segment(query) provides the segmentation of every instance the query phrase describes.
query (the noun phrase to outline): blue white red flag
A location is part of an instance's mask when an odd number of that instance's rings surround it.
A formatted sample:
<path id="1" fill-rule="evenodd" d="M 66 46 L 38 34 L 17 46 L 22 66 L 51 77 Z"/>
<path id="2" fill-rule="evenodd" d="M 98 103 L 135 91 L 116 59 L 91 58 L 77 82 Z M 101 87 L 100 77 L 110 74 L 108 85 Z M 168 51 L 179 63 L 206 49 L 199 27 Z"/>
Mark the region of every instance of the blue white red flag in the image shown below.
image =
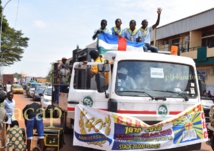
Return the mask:
<path id="1" fill-rule="evenodd" d="M 114 50 L 123 51 L 140 51 L 144 52 L 143 49 L 144 43 L 142 42 L 134 42 L 130 41 L 125 38 L 116 36 L 115 35 L 111 35 L 106 33 L 100 33 L 98 43 L 98 50 L 100 54 L 104 54 L 108 51 L 116 51 Z"/>

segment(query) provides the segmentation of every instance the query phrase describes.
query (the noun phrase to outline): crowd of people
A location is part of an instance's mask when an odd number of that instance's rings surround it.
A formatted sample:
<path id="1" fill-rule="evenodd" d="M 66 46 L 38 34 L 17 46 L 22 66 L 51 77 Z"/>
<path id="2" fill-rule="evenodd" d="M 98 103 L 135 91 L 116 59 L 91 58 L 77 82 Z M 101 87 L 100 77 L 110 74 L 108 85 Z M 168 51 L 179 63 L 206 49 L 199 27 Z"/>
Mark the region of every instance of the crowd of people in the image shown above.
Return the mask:
<path id="1" fill-rule="evenodd" d="M 5 138 L 4 134 L 6 133 L 8 135 L 9 141 L 7 148 L 11 148 L 12 150 L 21 151 L 30 151 L 31 149 L 31 141 L 33 138 L 33 129 L 37 129 L 39 144 L 40 149 L 43 150 L 44 148 L 44 131 L 42 115 L 42 108 L 40 104 L 37 103 L 27 104 L 23 110 L 23 117 L 25 121 L 26 131 L 26 136 L 24 128 L 20 127 L 18 122 L 15 118 L 14 114 L 15 106 L 15 100 L 13 99 L 13 95 L 12 91 L 7 92 L 7 93 L 2 89 L 0 89 L 0 128 L 1 138 Z M 6 144 L 0 144 L 0 147 L 2 147 Z M 2 124 L 5 123 L 6 125 Z"/>
<path id="2" fill-rule="evenodd" d="M 101 22 L 101 26 L 99 29 L 95 30 L 94 34 L 92 37 L 93 40 L 97 39 L 95 38 L 99 39 L 99 34 L 102 33 L 106 33 L 111 34 L 117 36 L 126 38 L 128 40 L 135 42 L 142 42 L 146 44 L 143 47 L 144 51 L 148 51 L 149 50 L 152 52 L 158 52 L 158 49 L 150 44 L 151 42 L 151 32 L 159 25 L 161 12 L 163 10 L 160 8 L 158 8 L 157 11 L 158 16 L 155 24 L 149 27 L 148 26 L 148 21 L 145 19 L 142 21 L 140 29 L 137 29 L 136 26 L 136 22 L 135 20 L 131 20 L 129 24 L 129 28 L 124 29 L 123 30 L 121 26 L 122 24 L 122 20 L 119 18 L 115 20 L 115 26 L 113 27 L 109 30 L 107 27 L 107 20 L 103 19 Z M 98 46 L 98 43 L 97 44 Z M 99 51 L 99 48 L 98 49 Z"/>

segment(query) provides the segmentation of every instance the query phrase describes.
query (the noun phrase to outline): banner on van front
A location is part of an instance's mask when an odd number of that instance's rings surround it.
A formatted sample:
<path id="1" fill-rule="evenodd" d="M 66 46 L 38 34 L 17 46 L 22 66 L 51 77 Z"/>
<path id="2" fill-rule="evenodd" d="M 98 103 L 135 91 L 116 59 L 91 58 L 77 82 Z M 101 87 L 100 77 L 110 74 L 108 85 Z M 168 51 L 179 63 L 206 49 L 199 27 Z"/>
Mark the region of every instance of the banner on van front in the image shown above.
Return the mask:
<path id="1" fill-rule="evenodd" d="M 138 119 L 133 117 L 129 117 L 124 115 L 111 112 L 103 111 L 93 108 L 81 105 L 77 105 L 75 109 L 74 139 L 73 144 L 78 146 L 82 146 L 90 148 L 94 148 L 102 150 L 156 150 L 174 148 L 190 145 L 207 141 L 208 137 L 205 120 L 202 104 L 199 103 L 184 111 L 173 118 L 166 120 L 154 125 L 149 125 Z"/>

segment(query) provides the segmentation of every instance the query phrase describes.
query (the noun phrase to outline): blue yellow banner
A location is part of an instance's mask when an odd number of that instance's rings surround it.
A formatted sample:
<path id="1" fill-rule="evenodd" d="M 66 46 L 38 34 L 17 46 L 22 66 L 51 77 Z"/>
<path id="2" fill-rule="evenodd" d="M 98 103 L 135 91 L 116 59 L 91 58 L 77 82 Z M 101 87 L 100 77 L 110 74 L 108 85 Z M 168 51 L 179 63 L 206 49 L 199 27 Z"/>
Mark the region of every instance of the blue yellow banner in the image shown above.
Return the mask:
<path id="1" fill-rule="evenodd" d="M 104 150 L 156 150 L 174 148 L 185 146 L 207 141 L 208 137 L 205 120 L 202 104 L 199 103 L 186 110 L 174 117 L 153 125 L 149 125 L 140 120 L 136 118 L 130 117 L 120 114 L 110 112 L 102 111 L 92 108 L 81 105 L 77 105 L 75 109 L 74 141 L 74 145 L 82 146 Z"/>

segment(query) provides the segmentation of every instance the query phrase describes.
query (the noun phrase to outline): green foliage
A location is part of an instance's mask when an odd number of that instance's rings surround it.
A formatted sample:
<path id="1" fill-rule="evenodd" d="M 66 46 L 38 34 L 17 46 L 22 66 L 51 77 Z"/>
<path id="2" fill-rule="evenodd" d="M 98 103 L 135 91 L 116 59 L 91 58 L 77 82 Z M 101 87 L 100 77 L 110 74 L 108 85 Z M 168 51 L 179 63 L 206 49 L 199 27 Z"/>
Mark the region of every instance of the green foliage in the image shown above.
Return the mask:
<path id="1" fill-rule="evenodd" d="M 14 78 L 21 79 L 22 78 L 22 74 L 16 73 L 14 73 Z"/>
<path id="2" fill-rule="evenodd" d="M 4 66 L 12 65 L 13 64 L 18 61 L 21 61 L 23 53 L 24 53 L 24 49 L 28 47 L 28 44 L 29 38 L 25 37 L 22 31 L 15 30 L 15 29 L 10 27 L 4 15 L 2 26 L 2 37 L 1 41 L 0 62 L 2 62 Z M 0 9 L 2 11 L 2 5 Z M 2 18 L 2 13 L 0 14 Z"/>

